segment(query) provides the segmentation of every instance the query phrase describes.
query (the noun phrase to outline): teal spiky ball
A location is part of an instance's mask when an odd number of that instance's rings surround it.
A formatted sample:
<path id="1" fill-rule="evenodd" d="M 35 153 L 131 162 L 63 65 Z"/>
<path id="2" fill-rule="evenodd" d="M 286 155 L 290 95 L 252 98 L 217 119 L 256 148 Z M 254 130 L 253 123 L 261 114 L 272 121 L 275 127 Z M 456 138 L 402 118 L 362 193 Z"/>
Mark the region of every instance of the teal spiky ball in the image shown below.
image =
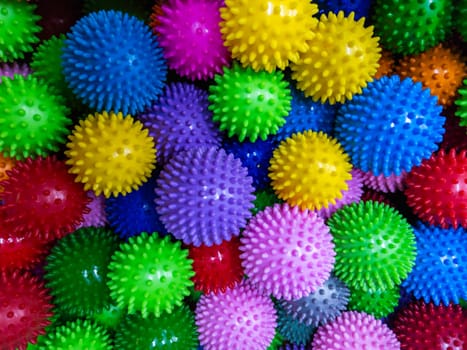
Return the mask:
<path id="1" fill-rule="evenodd" d="M 398 305 L 400 297 L 399 287 L 397 286 L 385 290 L 369 291 L 364 291 L 350 287 L 350 295 L 348 307 L 348 310 L 353 310 L 363 312 L 370 314 L 379 319 L 387 316 L 394 311 L 394 308 Z"/>
<path id="2" fill-rule="evenodd" d="M 113 349 L 111 339 L 109 335 L 104 328 L 88 320 L 78 320 L 68 322 L 63 325 L 57 327 L 50 332 L 46 336 L 38 347 L 38 350 L 91 350 L 109 350 Z"/>
<path id="3" fill-rule="evenodd" d="M 405 55 L 421 53 L 441 42 L 451 33 L 452 13 L 452 4 L 451 0 L 377 0 L 373 6 L 375 15 L 371 18 L 375 29 L 375 34 L 380 37 L 380 42 L 383 47 L 391 52 Z"/>
<path id="4" fill-rule="evenodd" d="M 190 278 L 194 275 L 192 267 L 192 260 L 188 259 L 188 250 L 182 249 L 180 241 L 171 242 L 169 235 L 161 239 L 156 232 L 152 234 L 144 233 L 129 239 L 127 243 L 121 244 L 120 249 L 113 256 L 109 268 L 109 279 L 108 284 L 111 290 L 111 296 L 119 307 L 127 307 L 129 315 L 140 311 L 144 319 L 151 314 L 158 317 L 164 312 L 170 313 L 177 306 L 181 305 L 184 297 L 189 295 L 190 287 L 194 285 Z"/>
<path id="5" fill-rule="evenodd" d="M 115 341 L 115 348 L 121 350 L 147 349 L 180 350 L 196 350 L 198 346 L 198 335 L 193 312 L 186 306 L 174 309 L 172 313 L 164 313 L 158 317 L 151 315 L 144 319 L 140 314 L 130 315 L 125 318 L 116 330 Z"/>
<path id="6" fill-rule="evenodd" d="M 34 13 L 36 6 L 25 1 L 11 0 L 2 0 L 0 3 L 0 61 L 11 61 L 24 58 L 24 54 L 33 51 L 33 45 L 39 42 L 39 38 L 35 35 L 42 29 L 36 24 L 41 17 Z"/>
<path id="7" fill-rule="evenodd" d="M 110 229 L 89 227 L 80 229 L 66 236 L 55 245 L 47 259 L 45 278 L 48 282 L 47 287 L 51 289 L 51 294 L 54 298 L 54 303 L 65 312 L 72 315 L 83 316 L 101 311 L 110 305 L 110 291 L 107 285 L 108 266 L 112 255 L 118 247 L 118 238 Z"/>
<path id="8" fill-rule="evenodd" d="M 394 208 L 382 203 L 370 201 L 349 204 L 343 207 L 334 213 L 328 221 L 335 246 L 336 255 L 335 270 L 335 275 L 350 287 L 365 291 L 378 290 L 384 290 L 392 288 L 406 278 L 414 265 L 416 253 L 415 244 L 415 237 L 412 229 L 408 222 Z"/>
<path id="9" fill-rule="evenodd" d="M 459 89 L 458 90 L 458 96 L 459 96 L 455 102 L 456 105 L 458 106 L 455 112 L 456 116 L 457 116 L 461 119 L 460 120 L 459 124 L 462 126 L 467 127 L 467 80 L 466 78 L 463 82 L 463 86 Z"/>
<path id="10" fill-rule="evenodd" d="M 285 124 L 285 118 L 291 109 L 291 95 L 290 90 L 282 72 L 278 71 L 270 73 L 263 71 L 255 72 L 251 67 L 243 68 L 238 64 L 234 64 L 231 68 L 224 67 L 223 75 L 215 75 L 215 84 L 211 85 L 209 91 L 210 109 L 213 113 L 213 120 L 219 123 L 221 131 L 227 131 L 228 137 L 237 136 L 240 142 L 248 138 L 252 143 L 259 138 L 266 140 L 269 135 L 276 134 L 280 127 Z"/>
<path id="11" fill-rule="evenodd" d="M 68 132 L 67 128 L 72 122 L 67 116 L 69 109 L 65 106 L 63 98 L 55 94 L 53 90 L 43 81 L 32 76 L 24 77 L 16 75 L 13 79 L 4 77 L 0 86 L 0 152 L 5 156 L 21 160 L 28 157 L 45 156 L 52 152 L 57 152 L 61 145 L 65 143 Z"/>

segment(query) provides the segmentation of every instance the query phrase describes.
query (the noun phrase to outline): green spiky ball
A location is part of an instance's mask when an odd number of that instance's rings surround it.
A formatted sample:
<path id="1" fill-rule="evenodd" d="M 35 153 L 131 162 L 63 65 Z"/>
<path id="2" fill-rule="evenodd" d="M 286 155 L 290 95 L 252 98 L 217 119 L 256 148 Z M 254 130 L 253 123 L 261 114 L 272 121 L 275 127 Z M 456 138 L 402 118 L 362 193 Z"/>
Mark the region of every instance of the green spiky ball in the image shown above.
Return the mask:
<path id="1" fill-rule="evenodd" d="M 252 210 L 253 215 L 255 215 L 259 212 L 264 210 L 267 207 L 272 206 L 277 203 L 282 203 L 283 201 L 278 198 L 274 192 L 270 189 L 265 189 L 267 190 L 261 190 L 254 193 L 255 197 L 255 200 L 253 201 L 254 207 Z"/>
<path id="2" fill-rule="evenodd" d="M 332 234 L 336 252 L 335 275 L 350 287 L 365 291 L 390 289 L 407 277 L 414 264 L 416 254 L 414 233 L 411 227 L 404 217 L 393 208 L 383 203 L 369 201 L 349 204 L 343 207 L 334 213 L 328 221 L 328 225 Z"/>
<path id="3" fill-rule="evenodd" d="M 372 18 L 375 30 L 375 34 L 380 37 L 380 42 L 383 47 L 391 52 L 405 55 L 412 54 L 418 54 L 434 46 L 444 40 L 451 33 L 452 13 L 452 5 L 450 0 L 377 0 L 374 5 L 374 15 Z"/>
<path id="4" fill-rule="evenodd" d="M 171 242 L 169 235 L 161 239 L 156 232 L 152 234 L 144 233 L 129 239 L 127 243 L 121 244 L 120 249 L 113 256 L 109 268 L 109 279 L 108 284 L 111 290 L 111 296 L 118 306 L 127 308 L 130 315 L 140 311 L 144 319 L 151 314 L 158 317 L 164 312 L 170 313 L 176 306 L 180 306 L 185 296 L 189 295 L 190 287 L 194 285 L 190 278 L 194 275 L 192 267 L 192 260 L 188 259 L 188 250 L 182 249 L 180 241 Z"/>
<path id="5" fill-rule="evenodd" d="M 111 339 L 109 335 L 104 328 L 88 320 L 76 320 L 57 327 L 52 331 L 47 334 L 42 344 L 38 346 L 38 350 L 91 350 L 109 350 L 113 349 Z"/>
<path id="6" fill-rule="evenodd" d="M 398 304 L 400 296 L 399 287 L 395 286 L 386 290 L 372 291 L 364 291 L 352 288 L 350 288 L 350 296 L 348 306 L 348 310 L 353 310 L 367 313 L 372 315 L 379 319 L 387 316 L 394 311 L 394 309 Z"/>
<path id="7" fill-rule="evenodd" d="M 32 76 L 24 77 L 16 75 L 14 79 L 3 77 L 0 87 L 0 151 L 3 155 L 20 160 L 30 157 L 45 156 L 52 152 L 57 152 L 64 143 L 69 132 L 67 128 L 73 122 L 66 116 L 69 112 L 62 97 L 58 95 L 44 82 Z"/>
<path id="8" fill-rule="evenodd" d="M 260 138 L 264 141 L 270 135 L 275 134 L 284 123 L 291 107 L 291 95 L 290 90 L 282 72 L 278 71 L 270 73 L 263 71 L 255 72 L 251 67 L 243 68 L 235 62 L 231 68 L 224 67 L 223 75 L 215 75 L 215 83 L 209 87 L 209 98 L 210 104 L 209 108 L 213 113 L 213 121 L 220 123 L 220 131 L 227 131 L 229 137 L 236 135 L 241 143 L 247 137 L 253 142 Z"/>
<path id="9" fill-rule="evenodd" d="M 277 329 L 273 339 L 270 344 L 267 350 L 276 350 L 283 345 L 284 341 L 284 339 Z"/>
<path id="10" fill-rule="evenodd" d="M 453 11 L 453 17 L 454 27 L 456 31 L 460 34 L 464 42 L 467 42 L 467 20 L 466 22 L 467 14 L 467 0 L 459 0 L 455 2 L 455 11 Z"/>
<path id="11" fill-rule="evenodd" d="M 121 350 L 148 349 L 183 350 L 197 349 L 198 343 L 198 335 L 193 312 L 185 306 L 174 309 L 172 313 L 164 313 L 158 317 L 151 315 L 144 319 L 140 314 L 130 315 L 125 318 L 116 330 L 115 339 L 115 348 Z"/>
<path id="12" fill-rule="evenodd" d="M 459 96 L 455 102 L 455 103 L 458 107 L 455 112 L 455 115 L 459 117 L 461 121 L 458 123 L 462 126 L 467 127 L 467 80 L 466 78 L 463 82 L 463 86 L 459 89 L 458 90 L 458 94 Z"/>
<path id="13" fill-rule="evenodd" d="M 36 6 L 25 1 L 11 0 L 2 0 L 0 3 L 0 61 L 8 62 L 24 58 L 24 54 L 33 51 L 33 45 L 40 41 L 36 34 L 41 31 L 41 27 L 36 24 L 41 17 L 34 13 Z"/>
<path id="14" fill-rule="evenodd" d="M 99 312 L 88 315 L 87 314 L 87 318 L 102 326 L 107 329 L 114 331 L 120 323 L 125 315 L 126 310 L 118 307 L 113 304 L 110 304 Z"/>
<path id="15" fill-rule="evenodd" d="M 118 247 L 118 238 L 112 231 L 102 228 L 89 227 L 80 229 L 66 236 L 55 245 L 47 259 L 47 263 L 45 267 L 47 284 L 56 305 L 68 314 L 80 316 L 100 312 L 110 304 L 111 300 L 107 282 L 108 267 L 112 255 Z"/>

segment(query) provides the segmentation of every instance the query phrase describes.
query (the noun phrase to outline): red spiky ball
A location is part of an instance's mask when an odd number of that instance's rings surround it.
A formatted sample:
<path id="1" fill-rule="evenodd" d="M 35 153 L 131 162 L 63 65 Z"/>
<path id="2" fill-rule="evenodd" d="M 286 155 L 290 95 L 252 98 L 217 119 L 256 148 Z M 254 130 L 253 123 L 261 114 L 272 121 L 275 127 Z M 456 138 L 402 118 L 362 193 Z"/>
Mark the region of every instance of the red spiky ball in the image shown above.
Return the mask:
<path id="1" fill-rule="evenodd" d="M 28 273 L 22 273 L 16 272 L 10 273 L 2 272 L 0 276 L 0 348 L 3 350 L 25 350 L 30 342 L 35 344 L 38 336 L 45 333 L 45 327 L 51 323 L 49 319 L 52 315 L 52 306 L 50 303 L 51 297 L 41 281 L 37 278 Z"/>
<path id="2" fill-rule="evenodd" d="M 241 265 L 239 246 L 239 239 L 235 237 L 228 241 L 224 241 L 219 245 L 208 246 L 202 245 L 198 247 L 192 246 L 189 247 L 189 256 L 193 261 L 193 269 L 196 273 L 192 279 L 195 285 L 195 289 L 201 291 L 206 294 L 211 293 L 225 292 L 227 288 L 233 288 L 242 280 L 243 274 L 243 269 Z"/>
<path id="3" fill-rule="evenodd" d="M 400 342 L 402 350 L 427 350 L 464 349 L 467 344 L 467 311 L 462 309 L 459 305 L 450 304 L 449 306 L 440 305 L 436 306 L 432 303 L 427 304 L 421 301 L 417 301 L 409 304 L 397 312 L 394 319 L 392 328 Z"/>
<path id="4" fill-rule="evenodd" d="M 447 152 L 442 150 L 434 154 L 428 159 L 424 160 L 421 165 L 413 168 L 407 176 L 405 194 L 407 198 L 407 204 L 411 207 L 413 211 L 422 221 L 445 228 L 452 227 L 456 228 L 460 226 L 467 228 L 467 163 L 466 150 L 457 151 L 453 149 Z"/>
<path id="5" fill-rule="evenodd" d="M 46 239 L 59 238 L 73 231 L 76 226 L 82 222 L 83 214 L 88 212 L 87 204 L 90 200 L 87 196 L 81 184 L 74 182 L 74 177 L 70 174 L 64 162 L 58 160 L 54 157 L 39 158 L 33 160 L 29 158 L 23 162 L 18 162 L 9 174 L 9 179 L 0 183 L 4 188 L 3 199 L 4 205 L 0 207 L 0 213 L 6 214 L 6 224 L 11 227 L 14 233 L 28 233 Z"/>

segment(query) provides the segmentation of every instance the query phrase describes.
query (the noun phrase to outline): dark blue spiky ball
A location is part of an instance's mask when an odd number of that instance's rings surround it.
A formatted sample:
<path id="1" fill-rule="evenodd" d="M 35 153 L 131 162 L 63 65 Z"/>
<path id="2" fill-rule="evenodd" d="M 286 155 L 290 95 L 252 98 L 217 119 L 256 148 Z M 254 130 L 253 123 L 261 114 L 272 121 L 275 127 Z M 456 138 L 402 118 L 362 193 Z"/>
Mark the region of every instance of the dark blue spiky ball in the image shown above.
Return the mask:
<path id="1" fill-rule="evenodd" d="M 319 11 L 319 15 L 323 14 L 327 14 L 329 12 L 333 12 L 337 14 L 339 11 L 343 11 L 347 17 L 351 12 L 355 12 L 355 19 L 357 20 L 363 17 L 368 17 L 370 11 L 370 7 L 372 2 L 371 0 L 317 0 L 314 2 L 318 5 Z"/>
<path id="2" fill-rule="evenodd" d="M 337 111 L 337 107 L 328 103 L 315 102 L 310 98 L 305 97 L 302 91 L 300 91 L 294 88 L 291 88 L 291 97 L 292 95 L 291 109 L 284 125 L 280 128 L 275 136 L 276 141 L 281 141 L 289 137 L 293 134 L 308 130 L 321 131 L 326 133 L 332 137 L 334 130 L 334 124 Z"/>
<path id="3" fill-rule="evenodd" d="M 161 92 L 164 85 L 167 73 L 167 68 L 161 49 L 156 41 L 156 37 L 145 23 L 137 18 L 118 11 L 98 11 L 90 14 L 80 19 L 71 29 L 64 43 L 62 59 L 63 73 L 68 84 L 74 93 L 86 104 L 97 111 L 108 111 L 121 112 L 125 115 L 141 112 L 155 100 Z"/>
<path id="4" fill-rule="evenodd" d="M 442 303 L 447 306 L 451 303 L 458 304 L 461 299 L 467 299 L 467 230 L 463 228 L 453 229 L 455 228 L 444 229 L 437 227 L 418 223 L 414 229 L 417 245 L 417 255 L 414 267 L 402 285 L 407 291 L 412 293 L 418 299 L 422 299 L 427 303 L 432 302 L 436 305 Z"/>
<path id="5" fill-rule="evenodd" d="M 155 195 L 156 180 L 152 178 L 138 189 L 127 194 L 109 198 L 106 200 L 105 209 L 109 224 L 120 237 L 124 239 L 146 232 L 157 232 L 162 235 L 168 234 L 166 229 L 159 219 L 155 204 L 156 194 Z"/>
<path id="6" fill-rule="evenodd" d="M 264 141 L 258 138 L 255 142 L 246 141 L 240 142 L 232 138 L 224 141 L 223 146 L 227 153 L 233 154 L 235 158 L 237 158 L 241 160 L 243 166 L 248 169 L 248 175 L 253 178 L 253 185 L 257 191 L 269 187 L 270 179 L 268 175 L 269 162 L 278 143 L 271 137 Z"/>
<path id="7" fill-rule="evenodd" d="M 383 174 L 384 176 L 399 175 L 404 171 L 409 172 L 413 166 L 420 165 L 423 160 L 429 158 L 433 152 L 438 149 L 438 144 L 443 139 L 445 118 L 441 115 L 442 107 L 437 104 L 437 97 L 432 95 L 429 89 L 423 88 L 421 83 L 415 83 L 410 77 L 402 80 L 396 75 L 389 77 L 385 76 L 370 83 L 363 90 L 362 94 L 356 95 L 339 109 L 335 126 L 335 135 L 351 158 L 353 166 L 366 172 L 370 171 L 377 176 Z"/>

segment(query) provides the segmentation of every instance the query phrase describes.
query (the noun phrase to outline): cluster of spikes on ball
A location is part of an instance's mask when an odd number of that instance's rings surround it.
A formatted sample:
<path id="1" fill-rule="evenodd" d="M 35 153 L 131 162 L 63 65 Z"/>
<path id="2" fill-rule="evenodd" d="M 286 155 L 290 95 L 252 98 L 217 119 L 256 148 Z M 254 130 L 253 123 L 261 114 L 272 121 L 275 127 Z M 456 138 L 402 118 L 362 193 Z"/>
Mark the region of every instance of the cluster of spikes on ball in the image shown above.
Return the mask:
<path id="1" fill-rule="evenodd" d="M 78 348 L 109 349 L 135 349 L 138 344 L 171 349 L 239 349 L 304 349 L 311 344 L 313 349 L 407 349 L 436 345 L 455 348 L 467 340 L 467 315 L 460 305 L 467 296 L 467 160 L 465 148 L 439 149 L 446 139 L 448 112 L 454 110 L 461 127 L 467 124 L 467 70 L 460 53 L 444 45 L 454 19 L 462 39 L 467 37 L 466 26 L 457 19 L 467 12 L 466 0 L 455 18 L 451 1 L 443 0 L 428 8 L 420 1 L 376 0 L 371 18 L 369 1 L 355 1 L 354 7 L 332 9 L 334 1 L 282 0 L 172 0 L 157 2 L 148 15 L 137 1 L 113 4 L 135 10 L 136 17 L 124 11 L 106 10 L 86 0 L 88 12 L 69 31 L 39 43 L 35 4 L 13 0 L 0 2 L 0 112 L 0 346 L 13 350 Z M 415 219 L 410 222 L 391 200 L 393 192 L 403 192 Z M 43 263 L 43 279 L 34 268 Z M 392 53 L 404 56 L 396 65 Z"/>

